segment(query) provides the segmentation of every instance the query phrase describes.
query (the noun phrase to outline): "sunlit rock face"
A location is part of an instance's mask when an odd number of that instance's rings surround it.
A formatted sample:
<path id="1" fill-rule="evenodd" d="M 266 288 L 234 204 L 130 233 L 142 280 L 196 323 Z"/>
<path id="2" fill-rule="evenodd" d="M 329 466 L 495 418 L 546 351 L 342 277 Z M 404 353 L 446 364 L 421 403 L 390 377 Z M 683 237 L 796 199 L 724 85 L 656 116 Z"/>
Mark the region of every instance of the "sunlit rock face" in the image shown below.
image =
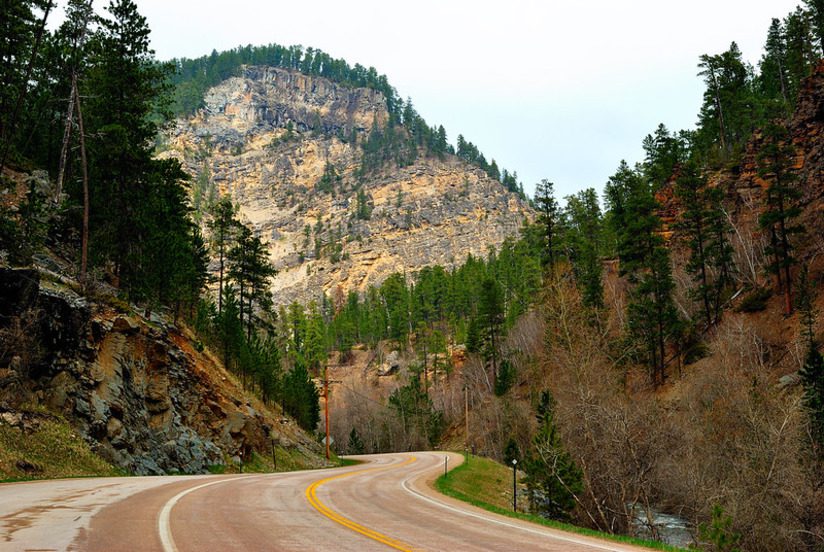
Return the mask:
<path id="1" fill-rule="evenodd" d="M 330 297 L 380 284 L 393 271 L 412 273 L 427 265 L 440 264 L 448 267 L 463 261 L 470 254 L 485 255 L 509 236 L 516 236 L 524 221 L 532 215 L 528 205 L 482 171 L 451 155 L 441 158 L 420 156 L 414 163 L 400 168 L 393 161 L 364 174 L 361 170 L 362 145 L 373 128 L 385 129 L 390 117 L 381 93 L 365 88 L 351 88 L 294 71 L 268 67 L 247 67 L 238 75 L 210 89 L 204 97 L 205 107 L 190 119 L 180 120 L 168 135 L 163 155 L 178 157 L 193 176 L 193 193 L 196 204 L 227 193 L 239 207 L 241 217 L 267 244 L 278 273 L 272 285 L 276 303 L 305 302 L 327 293 Z"/>

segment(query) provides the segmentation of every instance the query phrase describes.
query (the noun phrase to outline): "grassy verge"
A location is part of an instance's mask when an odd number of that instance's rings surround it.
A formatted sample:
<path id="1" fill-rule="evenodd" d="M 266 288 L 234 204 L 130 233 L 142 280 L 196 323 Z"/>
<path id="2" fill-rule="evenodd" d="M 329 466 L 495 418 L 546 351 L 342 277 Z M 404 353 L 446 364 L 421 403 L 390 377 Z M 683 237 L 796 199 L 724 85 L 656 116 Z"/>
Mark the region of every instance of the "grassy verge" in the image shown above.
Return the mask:
<path id="1" fill-rule="evenodd" d="M 336 457 L 339 467 L 352 466 L 362 464 L 365 462 L 357 459 L 342 457 Z"/>
<path id="2" fill-rule="evenodd" d="M 298 450 L 294 448 L 286 448 L 280 446 L 276 448 L 277 467 L 275 471 L 271 455 L 264 455 L 254 452 L 251 459 L 245 462 L 242 469 L 242 473 L 263 473 L 297 471 L 317 468 L 318 466 L 308 461 L 306 457 Z M 361 461 L 332 455 L 329 465 L 324 467 L 339 467 L 355 465 L 362 463 Z M 209 467 L 210 473 L 240 473 L 239 467 L 229 462 L 226 464 Z"/>
<path id="3" fill-rule="evenodd" d="M 544 518 L 536 515 L 512 511 L 512 472 L 509 467 L 482 457 L 465 458 L 465 462 L 445 475 L 441 475 L 435 482 L 435 489 L 446 495 L 498 514 L 527 521 L 565 531 L 587 536 L 669 552 L 682 552 L 683 549 L 655 541 L 649 541 L 621 535 L 608 534 Z"/>
<path id="4" fill-rule="evenodd" d="M 39 418 L 31 429 L 26 431 L 0 422 L 0 481 L 4 482 L 37 479 L 94 476 L 114 476 L 123 475 L 122 471 L 108 464 L 93 452 L 85 441 L 75 433 L 66 421 L 58 417 Z"/>
<path id="5" fill-rule="evenodd" d="M 75 432 L 66 420 L 38 407 L 24 411 L 29 420 L 26 430 L 0 421 L 0 483 L 30 480 L 81 477 L 124 476 L 128 473 L 108 463 L 94 453 L 87 443 Z M 246 473 L 269 473 L 275 471 L 282 472 L 316 468 L 318 464 L 312 462 L 295 447 L 277 447 L 277 470 L 274 469 L 271 455 L 253 454 L 251 459 L 244 463 L 242 471 Z M 207 467 L 208 472 L 213 474 L 238 473 L 241 467 L 229 462 Z M 347 466 L 361 463 L 361 461 L 334 456 L 331 466 Z"/>

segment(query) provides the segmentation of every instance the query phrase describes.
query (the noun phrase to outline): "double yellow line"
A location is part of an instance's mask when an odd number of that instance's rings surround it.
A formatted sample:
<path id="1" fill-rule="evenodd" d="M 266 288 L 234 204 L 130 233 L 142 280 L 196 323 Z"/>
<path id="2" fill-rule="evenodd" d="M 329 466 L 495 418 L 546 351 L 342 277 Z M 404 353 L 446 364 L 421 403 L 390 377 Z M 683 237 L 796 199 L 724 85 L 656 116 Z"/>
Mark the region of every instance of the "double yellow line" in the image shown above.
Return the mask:
<path id="1" fill-rule="evenodd" d="M 325 483 L 363 473 L 398 468 L 412 463 L 417 460 L 414 456 L 400 464 L 363 470 L 359 470 L 338 475 L 319 480 L 311 484 L 305 491 L 305 495 L 310 504 L 322 514 L 333 521 L 369 538 L 386 545 L 394 549 L 405 552 L 413 552 L 412 548 L 407 544 L 382 534 L 359 524 L 343 516 L 332 510 L 320 501 L 316 495 L 317 489 Z"/>

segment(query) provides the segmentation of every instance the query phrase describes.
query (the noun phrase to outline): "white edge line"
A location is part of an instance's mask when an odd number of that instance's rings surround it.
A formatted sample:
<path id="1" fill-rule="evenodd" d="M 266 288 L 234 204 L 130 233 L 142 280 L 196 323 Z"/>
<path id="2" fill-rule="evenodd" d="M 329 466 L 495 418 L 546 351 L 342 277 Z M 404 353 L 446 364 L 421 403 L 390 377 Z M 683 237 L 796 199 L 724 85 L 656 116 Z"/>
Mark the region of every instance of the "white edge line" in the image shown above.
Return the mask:
<path id="1" fill-rule="evenodd" d="M 172 510 L 179 500 L 188 494 L 206 487 L 237 480 L 239 478 L 231 478 L 227 479 L 223 479 L 202 484 L 185 490 L 179 493 L 166 502 L 159 515 L 158 522 L 158 529 L 159 535 L 164 552 L 178 552 L 178 548 L 175 545 L 171 530 L 170 518 Z"/>
<path id="2" fill-rule="evenodd" d="M 599 549 L 614 552 L 623 552 L 627 548 L 617 548 L 606 545 L 594 543 L 589 540 L 583 540 L 531 528 L 516 524 L 511 523 L 465 510 L 459 509 L 440 501 L 427 496 L 411 488 L 408 484 L 411 479 L 420 477 L 421 474 L 416 474 L 408 477 L 402 482 L 402 486 L 406 491 L 422 500 L 459 514 L 504 526 L 517 529 L 538 535 Z"/>

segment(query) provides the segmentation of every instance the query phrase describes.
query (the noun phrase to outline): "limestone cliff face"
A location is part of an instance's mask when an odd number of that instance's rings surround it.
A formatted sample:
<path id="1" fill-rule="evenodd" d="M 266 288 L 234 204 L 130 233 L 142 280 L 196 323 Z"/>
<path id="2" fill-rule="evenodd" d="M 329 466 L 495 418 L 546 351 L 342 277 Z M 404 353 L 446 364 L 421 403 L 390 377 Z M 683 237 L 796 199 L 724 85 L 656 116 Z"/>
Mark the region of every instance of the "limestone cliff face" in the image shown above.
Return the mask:
<path id="1" fill-rule="evenodd" d="M 524 220 L 531 216 L 529 206 L 478 169 L 453 156 L 420 158 L 411 165 L 398 169 L 392 164 L 368 174 L 359 174 L 363 142 L 373 127 L 384 128 L 389 118 L 384 97 L 373 89 L 350 89 L 319 77 L 310 77 L 294 71 L 267 67 L 248 67 L 240 74 L 207 91 L 204 109 L 188 120 L 180 120 L 168 137 L 168 155 L 177 157 L 199 181 L 200 193 L 227 194 L 240 206 L 241 218 L 252 226 L 268 245 L 272 260 L 279 271 L 273 284 L 276 302 L 306 301 L 325 293 L 360 291 L 397 271 L 411 272 L 435 263 L 448 266 L 462 261 L 469 254 L 484 255 L 508 236 L 516 235 Z M 317 189 L 326 172 L 326 188 Z"/>

